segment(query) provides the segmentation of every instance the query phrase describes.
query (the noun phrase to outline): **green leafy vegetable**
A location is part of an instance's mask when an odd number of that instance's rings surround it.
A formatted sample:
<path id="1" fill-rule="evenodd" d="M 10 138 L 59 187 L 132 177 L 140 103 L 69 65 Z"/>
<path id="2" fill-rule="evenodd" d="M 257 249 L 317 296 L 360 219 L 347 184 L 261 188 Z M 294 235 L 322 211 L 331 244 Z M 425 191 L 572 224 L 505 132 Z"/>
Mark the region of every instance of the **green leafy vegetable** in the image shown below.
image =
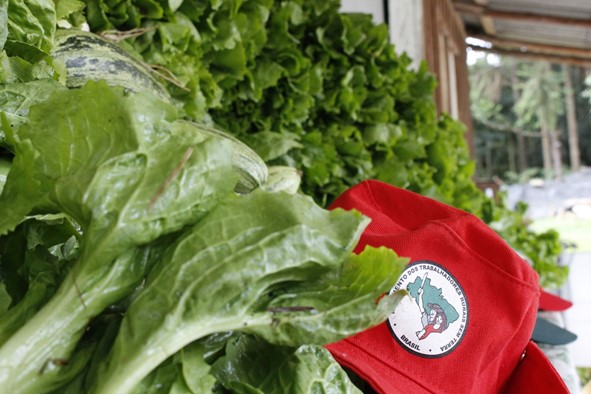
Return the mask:
<path id="1" fill-rule="evenodd" d="M 18 56 L 32 63 L 36 63 L 47 56 L 53 45 L 53 38 L 56 28 L 56 15 L 54 2 L 50 0 L 8 0 L 8 20 L 7 24 L 8 32 L 6 41 L 4 47 L 10 56 Z"/>
<path id="2" fill-rule="evenodd" d="M 130 17 L 137 14 L 139 2 L 131 2 L 119 7 L 108 7 L 104 1 L 88 0 L 89 5 L 100 3 L 104 11 L 96 22 L 93 13 L 88 12 L 91 29 L 99 31 L 109 28 L 144 28 L 148 30 L 143 36 L 126 40 L 124 47 L 143 57 L 145 61 L 171 71 L 179 80 L 167 85 L 183 114 L 195 120 L 211 121 L 232 132 L 248 144 L 271 165 L 284 165 L 296 168 L 303 173 L 301 190 L 325 207 L 347 188 L 365 179 L 374 178 L 431 197 L 486 218 L 493 203 L 498 216 L 513 217 L 512 208 L 490 201 L 473 182 L 474 165 L 465 142 L 464 125 L 445 114 L 438 116 L 433 97 L 436 81 L 425 63 L 415 70 L 409 68 L 411 61 L 405 54 L 398 54 L 389 42 L 387 27 L 373 24 L 370 16 L 339 13 L 339 1 L 269 0 L 193 2 L 186 1 L 173 13 L 161 2 L 164 11 L 153 18 L 145 14 L 139 19 Z M 512 239 L 511 245 L 540 263 L 533 264 L 544 279 L 547 269 L 558 270 L 558 252 L 551 237 L 537 235 L 528 230 L 528 236 L 520 238 L 525 221 L 508 219 L 514 224 L 501 233 Z M 561 285 L 560 276 L 549 275 L 546 284 Z M 230 50 L 239 55 L 230 62 L 223 62 Z M 536 258 L 532 250 L 540 248 L 549 251 Z"/>
<path id="3" fill-rule="evenodd" d="M 56 7 L 56 18 L 58 21 L 63 20 L 67 20 L 74 15 L 81 13 L 85 6 L 84 2 L 79 0 L 54 0 Z"/>
<path id="4" fill-rule="evenodd" d="M 4 187 L 5 182 L 11 167 L 11 162 L 7 160 L 0 157 L 0 193 L 1 193 Z"/>
<path id="5" fill-rule="evenodd" d="M 78 259 L 50 302 L 4 344 L 0 351 L 0 381 L 25 391 L 42 387 L 44 379 L 51 380 L 53 371 L 31 380 L 50 360 L 67 358 L 89 320 L 110 305 L 129 294 L 145 275 L 146 262 L 142 251 L 134 248 L 196 221 L 214 205 L 217 200 L 233 190 L 237 178 L 231 165 L 231 146 L 221 139 L 199 134 L 184 123 L 174 123 L 174 109 L 152 97 L 139 95 L 128 97 L 102 83 L 91 83 L 77 91 L 58 91 L 41 104 L 31 107 L 28 122 L 12 133 L 16 155 L 0 200 L 1 213 L 0 232 L 11 230 L 31 211 L 64 212 L 70 215 L 82 226 L 83 235 Z M 38 329 L 49 319 L 60 323 L 43 330 Z M 16 353 L 17 348 L 30 350 Z"/>
<path id="6" fill-rule="evenodd" d="M 393 251 L 386 249 L 370 249 L 358 256 L 350 255 L 356 240 L 367 221 L 356 214 L 339 210 L 329 212 L 320 209 L 306 196 L 256 192 L 243 197 L 233 196 L 219 205 L 173 245 L 159 266 L 155 267 L 145 288 L 130 305 L 104 369 L 97 379 L 97 393 L 130 392 L 148 373 L 173 354 L 195 340 L 217 332 L 239 330 L 255 334 L 273 343 L 294 346 L 303 343 L 325 343 L 337 340 L 383 321 L 387 316 L 400 296 L 386 297 L 376 304 L 378 297 L 389 289 L 395 281 L 407 260 L 399 260 Z"/>
<path id="7" fill-rule="evenodd" d="M 332 357 L 328 351 L 322 347 L 313 345 L 303 345 L 297 348 L 273 346 L 253 336 L 242 335 L 228 343 L 225 356 L 214 364 L 213 373 L 222 384 L 233 393 L 288 394 L 301 394 L 329 392 L 340 393 L 362 393 L 351 382 L 344 371 Z"/>
<path id="8" fill-rule="evenodd" d="M 8 0 L 0 0 L 0 50 L 3 50 L 6 40 L 8 36 Z"/>
<path id="9" fill-rule="evenodd" d="M 19 57 L 9 57 L 5 51 L 0 52 L 0 85 L 6 85 L 15 83 L 28 82 L 41 79 L 53 78 L 56 74 L 54 67 L 43 61 L 33 64 Z"/>
<path id="10" fill-rule="evenodd" d="M 13 236 L 25 235 L 14 231 L 30 213 L 52 213 L 71 216 L 82 229 L 75 255 L 69 254 L 67 270 L 58 270 L 53 290 L 36 295 L 37 266 L 48 258 L 23 259 L 30 272 L 23 281 L 29 288 L 21 298 L 23 314 L 16 320 L 24 326 L 7 325 L 0 350 L 0 382 L 26 394 L 86 388 L 100 392 L 131 392 L 158 366 L 193 341 L 217 333 L 236 330 L 252 333 L 274 344 L 297 346 L 303 343 L 329 343 L 384 320 L 399 297 L 386 297 L 376 305 L 376 299 L 391 287 L 406 261 L 388 249 L 370 249 L 359 255 L 350 254 L 367 221 L 357 213 L 323 210 L 307 196 L 258 191 L 246 196 L 233 195 L 237 179 L 231 143 L 188 122 L 177 120 L 175 108 L 148 94 L 127 95 L 103 82 L 90 82 L 79 90 L 55 89 L 37 104 L 15 108 L 22 118 L 12 126 L 3 123 L 16 153 L 0 200 L 0 230 Z M 85 334 L 96 318 L 118 304 L 127 312 L 112 348 L 107 335 Z M 213 379 L 197 355 L 191 358 L 202 371 L 199 380 L 177 383 L 197 387 L 211 387 Z M 26 84 L 52 89 L 54 85 Z M 2 257 L 15 254 L 4 250 Z M 156 374 L 166 374 L 165 366 Z M 146 286 L 139 285 L 147 275 Z"/>
<path id="11" fill-rule="evenodd" d="M 56 90 L 66 89 L 56 81 L 52 79 L 44 79 L 25 83 L 16 83 L 0 86 L 0 108 L 2 108 L 2 113 L 6 116 L 7 126 L 14 128 L 26 123 L 30 106 L 44 101 Z M 4 132 L 0 128 L 0 146 L 11 146 L 5 139 Z"/>
<path id="12" fill-rule="evenodd" d="M 31 318 L 53 295 L 68 272 L 77 254 L 78 246 L 77 240 L 80 236 L 75 224 L 65 215 L 48 215 L 29 218 L 20 225 L 15 232 L 0 238 L 0 278 L 11 297 L 11 306 L 0 318 L 0 346 Z"/>
<path id="13" fill-rule="evenodd" d="M 211 366 L 205 361 L 211 348 L 207 341 L 212 337 L 217 342 L 216 336 L 211 336 L 200 341 L 197 341 L 185 347 L 163 363 L 148 376 L 134 389 L 133 393 L 141 394 L 146 393 L 172 393 L 185 393 L 200 394 L 214 392 L 217 383 L 215 377 L 210 374 Z M 228 335 L 222 335 L 219 349 L 223 349 Z"/>

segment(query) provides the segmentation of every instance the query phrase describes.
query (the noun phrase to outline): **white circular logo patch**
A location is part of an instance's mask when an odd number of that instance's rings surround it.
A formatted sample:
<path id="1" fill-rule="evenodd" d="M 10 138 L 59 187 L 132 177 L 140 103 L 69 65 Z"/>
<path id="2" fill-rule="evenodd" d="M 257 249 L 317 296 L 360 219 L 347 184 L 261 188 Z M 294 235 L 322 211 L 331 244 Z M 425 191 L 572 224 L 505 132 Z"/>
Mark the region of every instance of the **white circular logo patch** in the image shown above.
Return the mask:
<path id="1" fill-rule="evenodd" d="M 469 317 L 468 302 L 462 288 L 453 276 L 437 263 L 425 259 L 411 264 L 404 271 L 391 292 L 403 289 L 408 290 L 409 296 L 403 298 L 389 317 L 387 322 L 392 334 L 402 347 L 414 354 L 424 357 L 441 357 L 451 352 L 459 345 L 465 333 Z"/>

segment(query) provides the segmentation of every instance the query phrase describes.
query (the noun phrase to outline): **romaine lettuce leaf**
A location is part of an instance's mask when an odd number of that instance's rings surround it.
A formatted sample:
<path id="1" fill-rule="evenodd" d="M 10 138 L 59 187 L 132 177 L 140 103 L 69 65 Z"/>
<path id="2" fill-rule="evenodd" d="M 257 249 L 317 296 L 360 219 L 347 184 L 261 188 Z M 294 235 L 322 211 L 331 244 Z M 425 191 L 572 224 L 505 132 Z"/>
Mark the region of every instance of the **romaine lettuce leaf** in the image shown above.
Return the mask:
<path id="1" fill-rule="evenodd" d="M 16 83 L 0 86 L 0 107 L 2 112 L 6 117 L 9 127 L 17 127 L 26 122 L 30 106 L 45 100 L 56 90 L 65 90 L 65 88 L 56 81 L 52 79 L 46 79 L 25 83 Z M 0 127 L 0 146 L 10 146 L 5 139 L 4 133 Z"/>
<path id="2" fill-rule="evenodd" d="M 368 220 L 357 213 L 340 210 L 324 211 L 307 196 L 268 193 L 256 191 L 246 196 L 230 196 L 181 237 L 152 272 L 144 289 L 130 305 L 103 371 L 97 379 L 97 393 L 130 392 L 151 371 L 173 354 L 195 340 L 217 332 L 238 330 L 256 334 L 275 344 L 295 346 L 304 343 L 323 344 L 337 340 L 379 323 L 387 317 L 400 295 L 385 297 L 376 303 L 377 298 L 392 287 L 407 260 L 399 259 L 393 251 L 385 248 L 367 250 L 358 256 L 350 253 Z"/>
<path id="3" fill-rule="evenodd" d="M 67 19 L 74 14 L 80 13 L 84 9 L 85 5 L 83 1 L 79 0 L 54 0 L 56 7 L 56 18 L 58 21 Z"/>
<path id="4" fill-rule="evenodd" d="M 10 56 L 18 56 L 32 63 L 39 61 L 48 55 L 53 45 L 53 38 L 56 28 L 56 14 L 55 5 L 52 0 L 8 0 L 8 23 L 7 21 L 8 33 L 5 48 Z"/>
<path id="5" fill-rule="evenodd" d="M 59 78 L 54 67 L 45 61 L 41 61 L 33 64 L 17 56 L 8 56 L 5 50 L 0 53 L 0 85 L 4 85 L 15 84 L 44 79 L 50 79 L 55 77 Z"/>
<path id="6" fill-rule="evenodd" d="M 219 199 L 232 192 L 238 179 L 232 166 L 232 146 L 221 138 L 203 135 L 185 123 L 176 121 L 174 108 L 150 95 L 125 96 L 121 89 L 113 89 L 103 82 L 90 82 L 80 90 L 56 91 L 44 102 L 30 107 L 28 122 L 10 131 L 10 138 L 15 148 L 15 156 L 5 187 L 0 196 L 0 233 L 6 233 L 20 223 L 30 212 L 65 213 L 73 217 L 82 227 L 79 257 L 55 296 L 25 325 L 0 348 L 0 382 L 23 392 L 47 390 L 59 374 L 59 365 L 51 369 L 44 368 L 50 360 L 67 358 L 82 334 L 90 318 L 97 315 L 108 306 L 129 295 L 144 277 L 147 268 L 144 253 L 137 246 L 147 244 L 165 234 L 174 232 L 196 221 L 213 207 Z M 57 322 L 46 327 L 47 320 Z M 46 372 L 39 376 L 40 369 Z"/>

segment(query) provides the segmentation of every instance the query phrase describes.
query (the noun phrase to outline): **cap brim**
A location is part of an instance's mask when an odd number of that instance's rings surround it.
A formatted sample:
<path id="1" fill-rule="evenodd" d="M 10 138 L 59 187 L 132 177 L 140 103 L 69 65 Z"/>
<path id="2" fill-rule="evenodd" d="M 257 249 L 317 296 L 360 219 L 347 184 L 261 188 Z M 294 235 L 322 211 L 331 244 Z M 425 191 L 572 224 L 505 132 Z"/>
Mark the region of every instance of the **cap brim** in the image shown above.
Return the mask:
<path id="1" fill-rule="evenodd" d="M 403 393 L 407 392 L 418 393 L 430 393 L 429 382 L 423 382 L 413 379 L 412 374 L 407 371 L 399 371 L 395 369 L 384 360 L 379 359 L 355 342 L 348 339 L 345 339 L 327 346 L 339 364 L 352 370 L 355 374 L 366 382 L 378 393 Z"/>
<path id="2" fill-rule="evenodd" d="M 535 326 L 532 335 L 533 342 L 554 345 L 565 345 L 574 341 L 577 339 L 577 335 L 541 317 L 537 317 Z"/>
<path id="3" fill-rule="evenodd" d="M 541 289 L 540 297 L 539 302 L 539 309 L 545 311 L 563 311 L 569 308 L 573 305 L 572 302 L 553 294 Z"/>
<path id="4" fill-rule="evenodd" d="M 569 393 L 569 390 L 563 380 L 547 357 L 535 343 L 530 342 L 527 347 L 525 352 L 523 358 L 515 369 L 509 380 L 502 391 L 503 394 L 541 393 L 556 394 Z"/>
<path id="5" fill-rule="evenodd" d="M 393 370 L 391 366 L 368 353 L 364 349 L 353 342 L 344 340 L 329 346 L 329 348 L 340 364 L 352 370 L 378 393 L 404 393 L 408 392 L 421 393 L 432 393 L 433 391 L 428 382 L 417 381 L 408 371 Z M 498 392 L 504 394 L 520 394 L 530 392 L 542 394 L 568 394 L 569 390 L 563 380 L 550 361 L 542 351 L 534 342 L 530 341 L 527 346 L 522 359 L 515 368 L 507 381 Z"/>

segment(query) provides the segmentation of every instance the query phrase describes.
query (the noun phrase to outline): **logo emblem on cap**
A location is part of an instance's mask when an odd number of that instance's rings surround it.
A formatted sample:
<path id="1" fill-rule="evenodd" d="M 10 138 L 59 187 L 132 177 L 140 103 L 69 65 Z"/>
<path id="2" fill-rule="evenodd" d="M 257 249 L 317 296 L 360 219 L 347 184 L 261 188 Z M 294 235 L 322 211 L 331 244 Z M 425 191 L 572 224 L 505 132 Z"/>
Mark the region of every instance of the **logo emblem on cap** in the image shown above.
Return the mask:
<path id="1" fill-rule="evenodd" d="M 402 300 L 388 319 L 387 324 L 393 336 L 402 347 L 413 354 L 428 358 L 443 357 L 457 348 L 464 336 L 468 323 L 469 314 L 468 301 L 462 288 L 456 279 L 440 265 L 432 261 L 422 260 L 409 264 L 391 291 L 392 292 L 405 288 L 410 294 Z"/>

